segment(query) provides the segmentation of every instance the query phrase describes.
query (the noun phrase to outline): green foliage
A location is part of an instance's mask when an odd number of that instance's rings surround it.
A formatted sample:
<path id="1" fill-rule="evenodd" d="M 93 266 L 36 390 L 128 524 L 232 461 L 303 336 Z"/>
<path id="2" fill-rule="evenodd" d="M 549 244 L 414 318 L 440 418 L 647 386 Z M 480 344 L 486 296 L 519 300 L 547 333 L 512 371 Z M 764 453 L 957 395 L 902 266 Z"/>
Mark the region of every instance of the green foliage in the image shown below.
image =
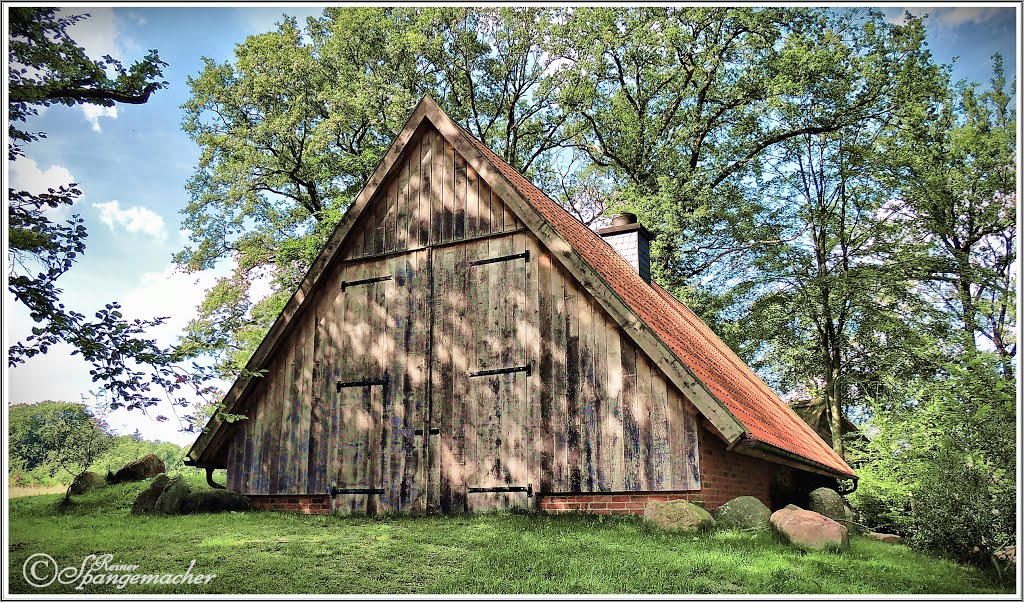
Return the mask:
<path id="1" fill-rule="evenodd" d="M 77 474 L 89 470 L 104 475 L 148 454 L 155 454 L 163 460 L 167 470 L 188 474 L 200 474 L 201 470 L 182 465 L 186 449 L 175 444 L 143 440 L 139 435 L 115 436 L 109 433 L 104 422 L 96 419 L 84 405 L 64 402 L 46 401 L 33 404 L 16 404 L 9 407 L 8 438 L 9 443 L 8 466 L 8 481 L 11 486 L 68 486 Z"/>
<path id="2" fill-rule="evenodd" d="M 1002 376 L 998 358 L 992 354 L 976 353 L 959 362 L 945 362 L 939 378 L 918 381 L 908 386 L 909 399 L 901 409 L 877 412 L 872 423 L 879 433 L 859 452 L 860 474 L 868 477 L 851 500 L 873 526 L 892 528 L 909 536 L 914 544 L 938 551 L 961 560 L 988 561 L 989 555 L 1014 541 L 1016 518 L 1016 468 L 1015 433 L 1012 427 L 1016 420 L 1014 384 Z"/>
<path id="3" fill-rule="evenodd" d="M 57 404 L 54 408 L 46 410 L 38 416 L 39 420 L 30 421 L 31 437 L 38 437 L 38 445 L 34 451 L 42 451 L 43 461 L 35 467 L 46 466 L 52 478 L 60 474 L 67 478 L 69 483 L 88 470 L 98 457 L 110 449 L 112 442 L 105 423 L 101 420 L 96 418 L 83 406 L 75 407 L 71 404 Z M 65 495 L 65 502 L 70 498 L 70 487 Z"/>
<path id="4" fill-rule="evenodd" d="M 8 428 L 9 464 L 11 471 L 20 470 L 30 471 L 45 466 L 50 473 L 55 472 L 47 464 L 53 453 L 53 442 L 45 437 L 50 425 L 65 422 L 71 424 L 83 424 L 91 418 L 84 405 L 72 403 L 51 401 L 45 401 L 37 404 L 17 404 L 9 406 L 8 415 Z"/>
<path id="5" fill-rule="evenodd" d="M 927 293 L 934 305 L 942 309 L 962 333 L 959 343 L 966 351 L 978 348 L 977 340 L 984 339 L 997 351 L 1008 372 L 1017 348 L 1013 330 L 1016 301 L 1012 267 L 1016 257 L 1016 119 L 1011 92 L 1007 92 L 1002 57 L 994 55 L 991 88 L 979 92 L 977 84 L 960 81 L 949 90 L 941 105 L 932 108 L 928 117 L 912 123 L 893 146 L 900 197 L 894 204 L 916 226 L 916 236 L 931 243 L 921 262 L 928 273 L 922 278 L 929 286 Z"/>

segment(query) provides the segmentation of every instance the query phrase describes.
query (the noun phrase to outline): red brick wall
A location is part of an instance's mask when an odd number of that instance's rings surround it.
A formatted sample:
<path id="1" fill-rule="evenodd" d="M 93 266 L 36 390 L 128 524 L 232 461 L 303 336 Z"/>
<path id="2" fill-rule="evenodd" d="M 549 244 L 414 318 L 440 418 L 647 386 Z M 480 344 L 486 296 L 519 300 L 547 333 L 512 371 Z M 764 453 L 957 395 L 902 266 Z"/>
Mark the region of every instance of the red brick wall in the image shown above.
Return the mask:
<path id="1" fill-rule="evenodd" d="M 699 437 L 701 490 L 686 492 L 628 492 L 588 494 L 542 495 L 538 501 L 540 509 L 550 513 L 581 512 L 597 514 L 642 514 L 648 501 L 683 499 L 702 503 L 705 509 L 712 511 L 733 498 L 744 495 L 753 495 L 772 508 L 771 485 L 774 476 L 781 466 L 764 460 L 727 451 L 724 443 L 705 429 L 701 427 Z"/>
<path id="2" fill-rule="evenodd" d="M 331 514 L 331 501 L 329 496 L 321 494 L 319 495 L 249 495 L 251 509 L 257 510 L 285 510 L 307 514 Z"/>
<path id="3" fill-rule="evenodd" d="M 772 481 L 778 470 L 789 470 L 779 464 L 733 452 L 727 451 L 725 443 L 705 428 L 700 428 L 699 441 L 701 484 L 701 499 L 706 509 L 711 510 L 738 496 L 750 495 L 758 498 L 772 509 L 771 488 Z"/>

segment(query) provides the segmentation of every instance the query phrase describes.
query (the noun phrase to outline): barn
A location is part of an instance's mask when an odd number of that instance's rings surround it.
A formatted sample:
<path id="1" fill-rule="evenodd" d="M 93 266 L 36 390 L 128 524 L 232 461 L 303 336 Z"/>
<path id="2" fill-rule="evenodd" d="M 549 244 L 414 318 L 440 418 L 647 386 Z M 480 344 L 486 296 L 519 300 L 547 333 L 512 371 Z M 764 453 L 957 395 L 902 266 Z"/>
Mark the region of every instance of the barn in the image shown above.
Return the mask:
<path id="1" fill-rule="evenodd" d="M 252 357 L 246 369 L 263 376 L 238 379 L 223 399 L 227 410 L 247 417 L 230 423 L 217 413 L 187 452 L 190 465 L 227 471 L 226 488 L 249 496 L 256 508 L 286 508 L 309 513 L 462 512 L 525 508 L 555 512 L 639 513 L 650 499 L 688 499 L 713 509 L 737 495 L 753 495 L 775 508 L 820 485 L 854 482 L 855 472 L 685 305 L 650 279 L 649 232 L 626 214 L 599 232 L 592 232 L 424 97 Z"/>

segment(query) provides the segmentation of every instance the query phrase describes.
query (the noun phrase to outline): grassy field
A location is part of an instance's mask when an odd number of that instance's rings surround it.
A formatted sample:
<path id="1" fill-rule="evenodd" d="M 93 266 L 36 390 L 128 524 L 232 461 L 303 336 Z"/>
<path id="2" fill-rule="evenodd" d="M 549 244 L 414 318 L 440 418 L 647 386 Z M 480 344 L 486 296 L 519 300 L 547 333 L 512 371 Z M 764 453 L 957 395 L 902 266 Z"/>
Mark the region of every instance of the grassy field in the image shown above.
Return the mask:
<path id="1" fill-rule="evenodd" d="M 772 535 L 722 531 L 700 536 L 678 536 L 659 531 L 634 518 L 509 514 L 469 517 L 348 518 L 263 512 L 171 517 L 133 517 L 128 510 L 142 484 L 112 486 L 76 499 L 79 504 L 64 514 L 55 510 L 59 495 L 41 495 L 10 500 L 10 591 L 22 593 L 75 593 L 74 585 L 54 584 L 42 590 L 29 586 L 22 575 L 24 561 L 34 553 L 49 553 L 61 567 L 79 566 L 90 553 L 113 553 L 115 563 L 138 565 L 138 573 L 181 573 L 196 559 L 192 573 L 216 573 L 208 585 L 135 585 L 119 590 L 113 585 L 87 586 L 77 593 L 251 593 L 526 594 L 530 593 L 659 594 L 869 594 L 1008 593 L 977 571 L 904 548 L 855 537 L 846 554 L 802 553 L 776 540 Z"/>

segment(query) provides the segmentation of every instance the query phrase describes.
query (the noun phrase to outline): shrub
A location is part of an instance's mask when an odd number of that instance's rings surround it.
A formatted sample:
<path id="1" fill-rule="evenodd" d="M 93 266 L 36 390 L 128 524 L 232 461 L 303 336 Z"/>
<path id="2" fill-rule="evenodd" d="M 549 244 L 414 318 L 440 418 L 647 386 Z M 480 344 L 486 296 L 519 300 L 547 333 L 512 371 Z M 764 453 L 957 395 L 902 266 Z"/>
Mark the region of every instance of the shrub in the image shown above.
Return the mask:
<path id="1" fill-rule="evenodd" d="M 866 525 L 907 535 L 913 545 L 965 561 L 989 563 L 993 553 L 1004 546 L 1015 543 L 1016 493 L 1015 391 L 1013 378 L 1003 374 L 1000 365 L 990 355 L 979 353 L 958 364 L 950 363 L 943 367 L 943 377 L 910 386 L 909 401 L 898 409 L 875 410 L 872 422 L 878 434 L 853 453 L 859 461 L 860 485 L 850 499 Z"/>

